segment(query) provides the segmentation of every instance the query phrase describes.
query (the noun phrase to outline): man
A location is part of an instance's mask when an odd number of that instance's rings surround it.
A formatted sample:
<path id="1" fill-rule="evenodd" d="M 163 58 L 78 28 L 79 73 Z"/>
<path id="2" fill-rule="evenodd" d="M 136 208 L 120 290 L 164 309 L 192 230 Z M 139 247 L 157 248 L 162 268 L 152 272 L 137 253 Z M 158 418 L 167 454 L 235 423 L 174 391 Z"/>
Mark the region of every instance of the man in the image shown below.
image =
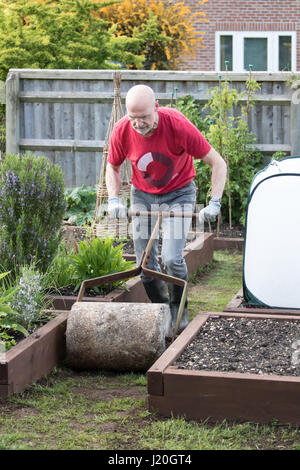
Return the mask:
<path id="1" fill-rule="evenodd" d="M 118 197 L 121 183 L 120 168 L 125 158 L 129 158 L 132 165 L 132 184 L 131 201 L 133 210 L 188 212 L 194 212 L 196 200 L 196 188 L 193 180 L 195 176 L 193 157 L 200 158 L 212 168 L 212 197 L 209 205 L 200 211 L 200 220 L 213 221 L 219 213 L 226 177 L 226 164 L 221 156 L 212 148 L 199 131 L 182 113 L 172 108 L 160 108 L 152 89 L 144 85 L 136 85 L 129 90 L 126 97 L 127 115 L 118 121 L 113 129 L 106 172 L 106 182 L 108 193 L 108 213 L 110 217 L 126 217 L 126 210 Z M 186 239 L 192 218 L 162 218 L 162 247 L 161 252 L 162 264 L 169 275 L 188 280 L 188 273 L 183 254 Z M 153 302 L 162 303 L 169 302 L 172 318 L 172 325 L 175 326 L 183 288 L 169 283 L 169 299 L 163 281 L 147 277 L 142 274 L 142 280 L 149 299 Z M 137 263 L 146 247 L 151 233 L 151 218 L 144 217 L 133 217 L 133 234 Z M 155 240 L 147 266 L 152 270 L 160 271 L 158 259 L 158 240 Z M 179 327 L 179 333 L 188 325 L 187 301 Z"/>

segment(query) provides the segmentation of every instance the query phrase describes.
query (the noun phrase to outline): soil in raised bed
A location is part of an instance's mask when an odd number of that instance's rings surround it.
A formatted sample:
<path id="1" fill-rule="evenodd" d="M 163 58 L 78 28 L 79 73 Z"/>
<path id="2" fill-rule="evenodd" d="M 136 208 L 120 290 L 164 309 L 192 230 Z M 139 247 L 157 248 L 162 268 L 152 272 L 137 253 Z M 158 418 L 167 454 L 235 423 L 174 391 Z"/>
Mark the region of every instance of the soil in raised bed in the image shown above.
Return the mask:
<path id="1" fill-rule="evenodd" d="M 211 230 L 215 237 L 226 238 L 244 238 L 244 227 L 242 226 L 236 226 L 230 227 L 229 224 L 223 223 L 220 227 L 218 231 L 217 227 L 217 223 L 213 223 L 212 225 L 211 223 Z M 206 225 L 205 228 L 205 232 L 208 228 L 206 230 Z"/>
<path id="2" fill-rule="evenodd" d="M 86 240 L 86 232 L 84 228 L 80 227 L 67 228 L 69 229 L 64 228 L 64 235 L 65 241 L 70 243 L 74 245 L 74 241 L 76 243 Z M 124 240 L 123 238 L 119 240 L 117 239 L 113 242 L 113 246 L 123 245 L 123 254 L 135 254 L 134 244 L 133 239 Z M 159 253 L 161 252 L 162 242 L 161 236 L 159 240 L 159 245 L 158 247 Z M 185 244 L 187 244 L 192 240 L 188 239 Z"/>
<path id="3" fill-rule="evenodd" d="M 68 286 L 62 287 L 55 289 L 57 288 L 50 288 L 47 292 L 48 295 L 72 296 L 73 296 L 77 297 L 79 293 L 79 289 L 75 291 L 75 286 L 70 285 Z M 87 288 L 85 291 L 84 296 L 87 297 L 105 296 L 114 290 L 115 288 L 113 285 L 109 284 L 104 286 L 102 286 L 100 292 L 96 292 L 95 290 L 91 288 Z"/>
<path id="4" fill-rule="evenodd" d="M 295 342 L 300 340 L 300 322 L 289 320 L 236 318 L 210 317 L 193 340 L 185 349 L 174 365 L 181 369 L 230 372 L 258 374 L 268 374 L 290 376 L 300 376 L 300 364 L 295 365 L 292 356 L 295 351 Z M 300 345 L 296 348 L 300 349 Z"/>
<path id="5" fill-rule="evenodd" d="M 38 316 L 36 321 L 32 323 L 31 327 L 25 326 L 25 327 L 30 335 L 53 319 L 57 316 L 57 312 L 55 311 L 48 310 L 48 311 L 41 312 Z M 14 329 L 7 329 L 6 332 L 10 337 L 12 337 L 16 344 L 26 338 L 26 336 L 22 333 Z"/>

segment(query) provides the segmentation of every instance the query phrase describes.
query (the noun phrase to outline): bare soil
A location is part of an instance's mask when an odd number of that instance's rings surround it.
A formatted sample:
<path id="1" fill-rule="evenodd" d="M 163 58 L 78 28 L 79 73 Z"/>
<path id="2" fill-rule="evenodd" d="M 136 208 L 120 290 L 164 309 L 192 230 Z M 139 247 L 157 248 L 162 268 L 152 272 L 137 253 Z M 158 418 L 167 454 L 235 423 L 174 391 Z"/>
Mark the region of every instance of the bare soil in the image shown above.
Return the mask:
<path id="1" fill-rule="evenodd" d="M 244 238 L 244 227 L 242 226 L 237 226 L 229 227 L 229 224 L 224 223 L 220 226 L 219 230 L 216 223 L 211 226 L 211 230 L 214 234 L 215 237 L 228 238 Z"/>
<path id="2" fill-rule="evenodd" d="M 300 357 L 297 365 L 293 360 L 296 341 L 300 340 L 300 322 L 271 319 L 262 319 L 210 317 L 196 337 L 187 347 L 174 365 L 181 369 L 204 370 L 260 374 L 270 374 L 288 376 L 300 376 Z"/>

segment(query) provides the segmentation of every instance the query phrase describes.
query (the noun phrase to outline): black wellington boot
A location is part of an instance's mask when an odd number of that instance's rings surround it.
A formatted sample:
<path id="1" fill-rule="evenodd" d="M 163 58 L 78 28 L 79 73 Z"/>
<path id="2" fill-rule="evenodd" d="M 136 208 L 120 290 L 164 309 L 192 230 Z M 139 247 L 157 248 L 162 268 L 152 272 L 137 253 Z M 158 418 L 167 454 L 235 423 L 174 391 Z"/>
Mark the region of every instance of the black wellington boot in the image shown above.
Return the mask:
<path id="1" fill-rule="evenodd" d="M 143 282 L 144 287 L 148 296 L 152 303 L 164 303 L 169 304 L 169 299 L 166 290 L 166 286 L 165 282 L 159 279 L 153 279 L 149 282 Z"/>
<path id="2" fill-rule="evenodd" d="M 172 320 L 172 328 L 175 329 L 178 313 L 179 307 L 182 296 L 183 291 L 183 287 L 173 284 L 168 284 L 168 287 L 170 299 L 170 308 Z M 178 329 L 177 334 L 179 334 L 185 329 L 189 322 L 188 319 L 188 301 L 186 300 L 180 323 Z"/>

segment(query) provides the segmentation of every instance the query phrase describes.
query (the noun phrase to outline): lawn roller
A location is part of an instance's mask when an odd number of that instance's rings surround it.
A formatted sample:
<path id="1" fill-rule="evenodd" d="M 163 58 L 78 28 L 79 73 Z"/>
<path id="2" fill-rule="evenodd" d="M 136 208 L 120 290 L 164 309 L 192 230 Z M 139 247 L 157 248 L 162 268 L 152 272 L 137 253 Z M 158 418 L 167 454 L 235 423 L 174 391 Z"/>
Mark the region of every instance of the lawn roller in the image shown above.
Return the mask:
<path id="1" fill-rule="evenodd" d="M 158 216 L 145 250 L 142 255 L 138 265 L 132 269 L 83 281 L 80 288 L 77 299 L 68 315 L 66 335 L 67 362 L 70 367 L 77 369 L 96 369 L 126 371 L 145 371 L 153 364 L 166 348 L 166 338 L 173 342 L 176 336 L 182 316 L 187 296 L 187 281 L 167 274 L 150 269 L 147 266 L 152 246 L 157 236 L 163 217 L 193 217 L 198 214 L 192 213 L 129 211 L 129 217 L 136 216 Z M 95 302 L 83 301 L 85 289 L 111 283 L 116 281 L 125 280 L 138 276 L 142 271 L 147 276 L 183 287 L 182 297 L 180 302 L 176 324 L 174 328 L 171 327 L 171 315 L 169 305 L 153 303 Z"/>

